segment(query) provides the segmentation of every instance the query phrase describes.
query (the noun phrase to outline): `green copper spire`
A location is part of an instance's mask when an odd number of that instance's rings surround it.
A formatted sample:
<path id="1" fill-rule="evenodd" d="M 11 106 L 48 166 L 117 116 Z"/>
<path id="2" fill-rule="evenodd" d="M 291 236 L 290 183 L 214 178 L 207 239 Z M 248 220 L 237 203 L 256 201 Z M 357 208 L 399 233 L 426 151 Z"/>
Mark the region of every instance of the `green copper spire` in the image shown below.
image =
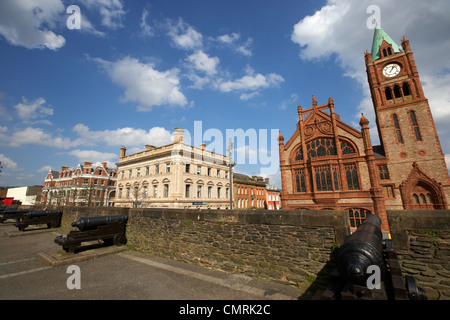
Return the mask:
<path id="1" fill-rule="evenodd" d="M 398 46 L 386 32 L 381 28 L 377 25 L 374 32 L 374 36 L 373 41 L 371 55 L 373 61 L 377 60 L 377 59 L 381 58 L 380 52 L 379 50 L 381 45 L 383 41 L 383 39 L 387 42 L 392 45 L 392 49 L 393 49 L 395 53 L 403 52 L 403 51 L 402 47 Z"/>

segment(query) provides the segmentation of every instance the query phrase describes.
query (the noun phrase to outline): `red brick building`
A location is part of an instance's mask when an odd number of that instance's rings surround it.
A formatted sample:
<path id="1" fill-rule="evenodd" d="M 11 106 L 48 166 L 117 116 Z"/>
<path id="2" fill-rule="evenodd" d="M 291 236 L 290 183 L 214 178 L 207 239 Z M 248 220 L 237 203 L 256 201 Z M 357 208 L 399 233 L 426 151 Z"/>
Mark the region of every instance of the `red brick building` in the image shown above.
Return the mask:
<path id="1" fill-rule="evenodd" d="M 246 175 L 241 174 L 233 173 L 233 183 L 234 197 L 233 195 L 234 202 L 233 204 L 235 209 L 247 208 L 264 209 L 266 205 L 266 181 L 264 178 L 255 176 L 251 177 Z"/>
<path id="2" fill-rule="evenodd" d="M 411 47 L 408 40 L 404 37 L 399 47 L 381 28 L 375 28 L 371 54 L 366 50 L 365 59 L 368 80 L 376 116 L 376 120 L 381 146 L 372 146 L 367 119 L 362 115 L 360 122 L 361 130 L 356 129 L 341 121 L 339 115 L 335 111 L 333 99 L 329 97 L 328 104 L 319 105 L 313 95 L 312 108 L 302 109 L 299 105 L 297 130 L 286 143 L 280 132 L 279 139 L 280 163 L 283 190 L 281 196 L 283 209 L 339 209 L 348 211 L 351 225 L 355 229 L 368 212 L 379 214 L 383 222 L 382 227 L 384 232 L 389 232 L 386 210 L 397 209 L 448 209 L 450 198 L 450 181 L 444 157 L 428 102 L 424 94 Z"/>
<path id="3" fill-rule="evenodd" d="M 67 205 L 82 206 L 113 206 L 114 202 L 117 177 L 116 169 L 107 168 L 107 163 L 103 162 L 101 166 L 93 166 L 92 162 L 85 161 L 83 165 L 79 164 L 74 170 L 66 166 L 62 166 L 60 171 L 50 170 L 46 176 L 42 193 L 41 204 L 63 206 Z"/>

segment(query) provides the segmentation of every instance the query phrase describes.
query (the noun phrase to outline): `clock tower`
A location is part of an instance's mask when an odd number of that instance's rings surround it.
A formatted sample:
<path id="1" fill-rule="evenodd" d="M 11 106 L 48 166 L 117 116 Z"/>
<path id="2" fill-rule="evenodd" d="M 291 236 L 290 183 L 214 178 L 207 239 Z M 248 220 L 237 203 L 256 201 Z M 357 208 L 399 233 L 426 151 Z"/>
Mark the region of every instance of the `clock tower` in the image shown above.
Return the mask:
<path id="1" fill-rule="evenodd" d="M 427 98 L 425 97 L 415 60 L 408 40 L 404 36 L 401 42 L 401 47 L 397 45 L 382 28 L 377 27 L 374 32 L 372 51 L 364 53 L 368 80 L 376 117 L 376 123 L 381 144 L 380 149 L 384 152 L 390 179 L 394 192 L 393 197 L 398 200 L 390 209 L 413 209 L 447 209 L 450 202 L 450 180 L 441 146 Z"/>

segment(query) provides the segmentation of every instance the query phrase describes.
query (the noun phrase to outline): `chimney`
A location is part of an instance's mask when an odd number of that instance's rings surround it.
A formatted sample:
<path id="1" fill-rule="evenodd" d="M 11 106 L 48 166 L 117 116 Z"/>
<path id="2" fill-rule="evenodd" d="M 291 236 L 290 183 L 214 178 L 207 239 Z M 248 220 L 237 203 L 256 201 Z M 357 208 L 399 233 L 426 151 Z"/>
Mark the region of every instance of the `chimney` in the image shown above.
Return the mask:
<path id="1" fill-rule="evenodd" d="M 70 168 L 67 166 L 62 166 L 61 169 L 61 171 L 66 171 Z"/>
<path id="2" fill-rule="evenodd" d="M 122 146 L 120 149 L 120 159 L 124 158 L 126 154 L 126 147 Z"/>
<path id="3" fill-rule="evenodd" d="M 102 166 L 106 169 L 107 169 L 107 162 L 102 162 Z"/>
<path id="4" fill-rule="evenodd" d="M 92 162 L 86 161 L 84 162 L 84 166 L 91 166 L 92 164 Z"/>
<path id="5" fill-rule="evenodd" d="M 184 139 L 184 132 L 185 130 L 181 128 L 175 128 L 173 133 L 174 135 L 174 143 L 183 143 Z"/>
<path id="6" fill-rule="evenodd" d="M 204 151 L 206 147 L 206 145 L 207 144 L 203 143 L 199 146 L 201 146 L 201 150 Z"/>

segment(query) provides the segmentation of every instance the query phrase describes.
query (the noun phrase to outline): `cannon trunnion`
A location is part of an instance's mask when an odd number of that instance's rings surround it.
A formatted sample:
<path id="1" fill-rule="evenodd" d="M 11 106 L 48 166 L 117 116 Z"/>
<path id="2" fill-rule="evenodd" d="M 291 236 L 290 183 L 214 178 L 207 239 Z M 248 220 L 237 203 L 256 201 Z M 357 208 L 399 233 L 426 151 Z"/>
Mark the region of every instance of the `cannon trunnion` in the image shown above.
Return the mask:
<path id="1" fill-rule="evenodd" d="M 68 233 L 66 237 L 60 235 L 55 238 L 54 242 L 62 246 L 63 250 L 73 253 L 80 247 L 82 242 L 91 241 L 102 241 L 108 245 L 114 244 L 115 245 L 123 245 L 127 243 L 126 234 L 126 226 L 128 219 L 128 215 L 115 215 L 113 216 L 81 217 L 78 221 L 72 223 L 72 227 L 77 227 L 79 230 L 73 230 Z"/>
<path id="2" fill-rule="evenodd" d="M 338 250 L 337 257 L 337 267 L 330 276 L 330 286 L 322 293 L 322 299 L 329 300 L 427 300 L 425 291 L 417 285 L 416 279 L 410 275 L 403 278 L 399 262 L 391 239 L 382 240 L 381 220 L 376 214 L 369 214 L 366 219 Z"/>

